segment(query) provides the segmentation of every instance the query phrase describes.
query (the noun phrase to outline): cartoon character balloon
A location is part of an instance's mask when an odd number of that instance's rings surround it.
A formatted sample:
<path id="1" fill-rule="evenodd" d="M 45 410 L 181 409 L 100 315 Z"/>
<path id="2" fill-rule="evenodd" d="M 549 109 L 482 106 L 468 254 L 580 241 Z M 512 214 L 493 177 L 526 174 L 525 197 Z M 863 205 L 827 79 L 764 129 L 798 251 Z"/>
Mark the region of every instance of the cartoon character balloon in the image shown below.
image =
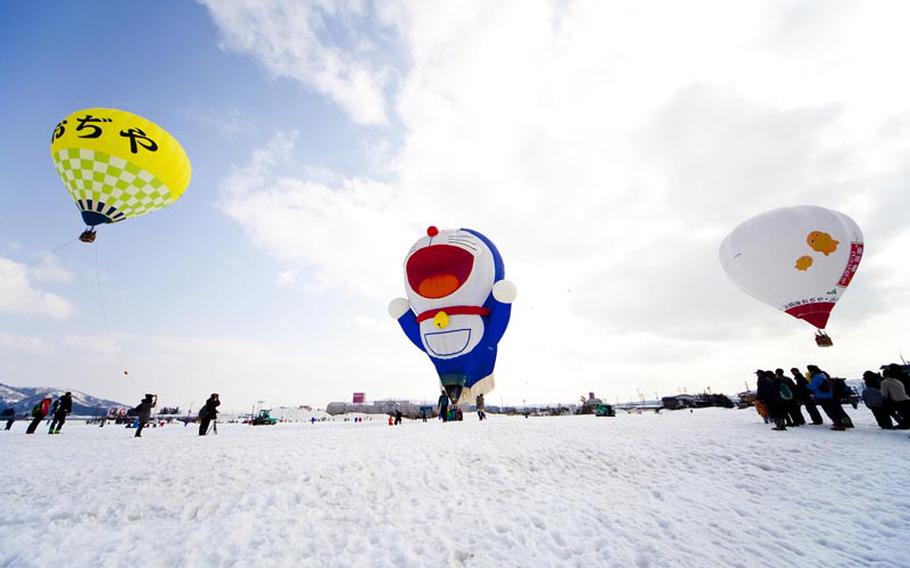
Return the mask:
<path id="1" fill-rule="evenodd" d="M 417 241 L 408 254 L 404 264 L 407 299 L 399 298 L 392 301 L 389 307 L 390 315 L 398 321 L 406 336 L 430 357 L 436 368 L 442 385 L 451 400 L 456 403 L 488 392 L 494 388 L 494 369 L 498 344 L 508 325 L 512 304 L 517 294 L 515 285 L 504 279 L 504 264 L 499 252 L 493 243 L 479 232 L 468 229 L 439 230 L 430 226 L 426 236 Z"/>
<path id="2" fill-rule="evenodd" d="M 864 247 L 862 232 L 856 222 L 842 213 L 816 206 L 797 206 L 777 209 L 763 213 L 746 221 L 734 229 L 724 240 L 720 248 L 720 261 L 729 278 L 746 293 L 818 328 L 817 343 L 822 346 L 831 346 L 830 338 L 823 332 L 833 308 L 851 282 L 862 258 Z"/>
<path id="3" fill-rule="evenodd" d="M 117 222 L 151 212 L 171 204 L 184 193 L 191 179 L 191 166 L 188 158 L 178 141 L 161 127 L 139 116 L 122 110 L 102 108 L 89 108 L 72 113 L 58 123 L 52 135 L 51 154 L 61 179 L 80 210 L 84 221 L 90 228 L 79 238 L 85 242 L 92 242 L 95 236 L 94 227 L 100 224 Z"/>

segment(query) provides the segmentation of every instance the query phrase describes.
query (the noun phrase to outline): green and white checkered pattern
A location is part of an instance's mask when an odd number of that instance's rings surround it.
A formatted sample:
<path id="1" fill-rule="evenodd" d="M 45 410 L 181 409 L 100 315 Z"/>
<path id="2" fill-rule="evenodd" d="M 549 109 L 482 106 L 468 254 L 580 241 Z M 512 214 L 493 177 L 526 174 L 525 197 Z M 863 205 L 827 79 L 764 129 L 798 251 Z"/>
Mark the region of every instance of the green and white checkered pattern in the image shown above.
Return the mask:
<path id="1" fill-rule="evenodd" d="M 117 212 L 123 214 L 117 221 L 151 212 L 170 204 L 174 201 L 167 186 L 152 174 L 125 160 L 102 152 L 85 149 L 62 149 L 54 157 L 57 170 L 74 200 L 86 203 L 89 199 L 95 207 L 99 202 L 105 205 L 103 213 L 110 207 L 116 208 Z"/>

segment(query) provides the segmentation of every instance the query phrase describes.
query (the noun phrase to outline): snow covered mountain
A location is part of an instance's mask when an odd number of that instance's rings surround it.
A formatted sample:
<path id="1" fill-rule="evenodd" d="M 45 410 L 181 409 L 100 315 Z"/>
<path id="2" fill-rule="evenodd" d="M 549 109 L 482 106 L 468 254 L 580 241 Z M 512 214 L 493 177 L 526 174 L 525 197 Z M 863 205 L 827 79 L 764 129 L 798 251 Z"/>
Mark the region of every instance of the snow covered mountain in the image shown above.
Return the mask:
<path id="1" fill-rule="evenodd" d="M 32 407 L 44 397 L 58 398 L 68 390 L 54 387 L 15 387 L 0 383 L 0 411 L 9 408 L 13 408 L 17 415 L 30 412 Z M 101 413 L 112 407 L 125 407 L 129 405 L 115 401 L 98 398 L 77 390 L 69 389 L 73 398 L 73 415 L 93 415 Z"/>

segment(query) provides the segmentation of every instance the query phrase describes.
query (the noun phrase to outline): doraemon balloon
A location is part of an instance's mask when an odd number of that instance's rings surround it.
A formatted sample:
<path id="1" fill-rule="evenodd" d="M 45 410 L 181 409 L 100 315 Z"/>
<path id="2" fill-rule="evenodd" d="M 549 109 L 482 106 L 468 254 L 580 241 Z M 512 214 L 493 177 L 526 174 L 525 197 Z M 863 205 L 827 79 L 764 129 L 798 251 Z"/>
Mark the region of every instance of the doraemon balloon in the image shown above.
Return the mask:
<path id="1" fill-rule="evenodd" d="M 430 226 L 427 235 L 416 242 L 409 252 L 404 263 L 407 299 L 399 298 L 392 301 L 389 307 L 390 315 L 398 321 L 407 337 L 430 357 L 436 368 L 443 388 L 453 402 L 472 401 L 476 395 L 490 392 L 494 386 L 494 369 L 498 343 L 507 328 L 516 291 L 515 285 L 504 279 L 504 264 L 499 252 L 493 243 L 484 235 L 469 229 L 440 230 Z"/>

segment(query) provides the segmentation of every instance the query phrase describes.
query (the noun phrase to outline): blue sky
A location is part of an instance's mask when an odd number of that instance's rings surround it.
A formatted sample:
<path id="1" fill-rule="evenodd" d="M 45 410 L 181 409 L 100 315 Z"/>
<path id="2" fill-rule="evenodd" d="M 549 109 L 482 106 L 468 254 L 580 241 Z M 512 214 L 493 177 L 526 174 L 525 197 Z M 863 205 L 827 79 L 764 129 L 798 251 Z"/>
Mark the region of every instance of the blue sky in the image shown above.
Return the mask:
<path id="1" fill-rule="evenodd" d="M 906 256 L 907 158 L 910 152 L 910 83 L 893 72 L 910 46 L 898 24 L 905 7 L 898 3 L 798 4 L 760 2 L 742 10 L 706 0 L 682 6 L 654 0 L 640 10 L 584 0 L 487 3 L 329 1 L 321 3 L 207 2 L 7 2 L 0 5 L 0 105 L 7 110 L 0 146 L 5 175 L 0 223 L 0 271 L 42 260 L 0 287 L 0 383 L 72 387 L 130 402 L 140 390 L 159 392 L 169 404 L 185 404 L 215 390 L 240 409 L 261 398 L 272 404 L 324 403 L 363 390 L 371 397 L 434 398 L 433 368 L 386 316 L 387 301 L 402 294 L 401 259 L 427 225 L 475 227 L 496 241 L 519 293 L 509 331 L 501 344 L 494 400 L 568 401 L 592 390 L 611 398 L 692 389 L 736 390 L 755 367 L 820 363 L 848 375 L 894 358 L 906 344 Z M 763 210 L 805 202 L 845 211 L 862 225 L 869 247 L 860 272 L 831 321 L 838 349 L 822 353 L 811 342 L 811 329 L 743 295 L 725 279 L 717 261 L 717 245 L 737 223 Z M 101 229 L 95 245 L 73 244 L 52 255 L 47 252 L 81 232 L 81 219 L 53 169 L 48 146 L 52 125 L 73 110 L 95 106 L 120 107 L 158 122 L 179 139 L 193 162 L 193 180 L 185 195 L 168 209 Z M 96 253 L 112 332 L 139 389 L 123 378 L 98 307 Z"/>
<path id="2" fill-rule="evenodd" d="M 293 128 L 308 134 L 299 138 L 296 153 L 309 164 L 351 174 L 363 171 L 362 141 L 372 133 L 350 122 L 332 103 L 287 79 L 273 79 L 253 60 L 219 49 L 216 30 L 203 5 L 181 1 L 130 3 L 115 2 L 73 3 L 3 3 L 0 19 L 8 24 L 3 33 L 0 103 L 9 112 L 9 137 L 0 143 L 7 167 L 5 210 L 0 217 L 0 239 L 17 250 L 5 252 L 11 259 L 24 261 L 77 235 L 82 222 L 49 161 L 48 132 L 61 117 L 81 107 L 104 106 L 128 109 L 164 125 L 182 144 L 193 162 L 193 183 L 178 205 L 123 225 L 102 228 L 97 248 L 101 263 L 107 309 L 114 333 L 202 337 L 215 328 L 220 336 L 267 338 L 308 335 L 293 322 L 321 309 L 317 302 L 302 300 L 298 291 L 274 287 L 275 261 L 255 250 L 239 226 L 217 210 L 219 182 L 277 130 Z M 32 337 L 105 336 L 95 285 L 93 246 L 70 245 L 58 257 L 73 282 L 51 284 L 45 289 L 59 292 L 77 307 L 76 314 L 63 320 L 1 314 L 0 325 L 5 330 Z M 4 380 L 18 384 L 60 384 L 55 364 L 32 367 L 26 362 L 4 369 Z M 106 372 L 105 365 L 89 366 L 89 372 Z M 129 365 L 132 349 L 122 349 Z M 96 390 L 104 381 L 88 381 Z M 61 359 L 57 364 L 70 366 L 73 361 Z M 155 389 L 150 379 L 142 388 Z"/>

